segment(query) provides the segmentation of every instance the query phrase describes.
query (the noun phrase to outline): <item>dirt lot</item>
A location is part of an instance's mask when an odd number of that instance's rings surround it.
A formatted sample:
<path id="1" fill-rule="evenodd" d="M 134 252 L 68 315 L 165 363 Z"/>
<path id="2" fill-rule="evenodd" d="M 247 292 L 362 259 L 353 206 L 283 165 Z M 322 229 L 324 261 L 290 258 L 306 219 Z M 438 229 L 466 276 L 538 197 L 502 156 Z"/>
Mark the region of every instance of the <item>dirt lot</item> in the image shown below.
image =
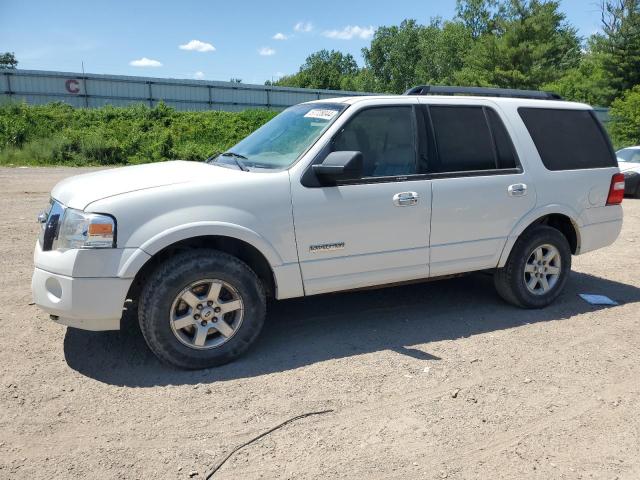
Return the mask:
<path id="1" fill-rule="evenodd" d="M 494 292 L 491 277 L 481 274 L 438 282 L 373 291 L 330 295 L 272 304 L 260 343 L 244 359 L 222 368 L 196 372 L 177 371 L 161 365 L 148 350 L 132 322 L 122 332 L 92 333 L 57 326 L 31 304 L 32 250 L 38 228 L 34 218 L 46 203 L 50 188 L 61 178 L 80 172 L 76 169 L 0 169 L 0 298 L 3 307 L 0 313 L 0 478 L 23 479 L 100 478 L 204 478 L 206 471 L 237 445 L 291 417 L 313 410 L 334 409 L 333 413 L 306 418 L 277 431 L 235 454 L 213 478 L 343 478 L 462 479 L 567 478 L 639 479 L 640 470 L 640 200 L 625 199 L 625 227 L 615 246 L 574 259 L 574 270 L 564 294 L 553 306 L 541 311 L 524 311 L 504 304 Z M 583 292 L 605 294 L 620 302 L 620 306 L 605 308 L 589 306 L 576 295 Z"/>

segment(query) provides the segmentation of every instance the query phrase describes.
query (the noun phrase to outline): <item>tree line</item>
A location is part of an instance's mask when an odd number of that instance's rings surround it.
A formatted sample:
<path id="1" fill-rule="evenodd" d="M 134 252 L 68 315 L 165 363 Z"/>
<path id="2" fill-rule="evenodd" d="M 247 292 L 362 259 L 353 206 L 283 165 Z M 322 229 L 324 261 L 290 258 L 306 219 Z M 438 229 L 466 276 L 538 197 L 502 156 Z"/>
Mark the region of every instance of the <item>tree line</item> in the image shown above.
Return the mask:
<path id="1" fill-rule="evenodd" d="M 352 55 L 333 50 L 321 50 L 310 55 L 297 73 L 280 78 L 274 85 L 313 88 L 395 93 L 401 93 L 412 86 L 420 84 L 514 88 L 554 91 L 569 100 L 584 102 L 595 106 L 612 107 L 610 130 L 618 146 L 640 142 L 640 0 L 600 0 L 601 29 L 587 38 L 581 38 L 560 9 L 560 2 L 555 0 L 457 0 L 455 15 L 452 19 L 433 18 L 425 25 L 414 19 L 406 19 L 400 25 L 382 26 L 377 29 L 369 46 L 362 49 L 364 64 L 361 68 Z"/>
<path id="2" fill-rule="evenodd" d="M 409 18 L 398 25 L 382 26 L 377 29 L 369 46 L 362 49 L 364 65 L 360 68 L 352 55 L 333 50 L 322 50 L 310 55 L 297 73 L 282 77 L 274 85 L 299 87 L 397 93 L 419 84 L 475 86 L 553 90 L 568 99 L 600 106 L 609 106 L 624 93 L 640 83 L 640 0 L 605 0 L 600 3 L 602 30 L 585 39 L 580 37 L 576 28 L 569 23 L 560 8 L 560 2 L 553 0 L 458 0 L 453 19 L 432 18 L 426 25 Z"/>

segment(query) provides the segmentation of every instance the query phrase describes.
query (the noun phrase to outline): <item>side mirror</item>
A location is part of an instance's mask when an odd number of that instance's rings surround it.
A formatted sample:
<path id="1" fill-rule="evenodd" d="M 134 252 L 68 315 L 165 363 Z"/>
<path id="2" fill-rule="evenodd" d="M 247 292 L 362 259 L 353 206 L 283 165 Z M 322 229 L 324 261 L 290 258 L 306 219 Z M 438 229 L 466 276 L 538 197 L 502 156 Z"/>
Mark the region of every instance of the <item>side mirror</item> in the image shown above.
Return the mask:
<path id="1" fill-rule="evenodd" d="M 334 185 L 341 180 L 354 180 L 362 177 L 363 169 L 363 156 L 361 152 L 357 151 L 338 151 L 329 153 L 322 163 L 313 165 L 312 168 L 314 172 L 323 185 Z"/>

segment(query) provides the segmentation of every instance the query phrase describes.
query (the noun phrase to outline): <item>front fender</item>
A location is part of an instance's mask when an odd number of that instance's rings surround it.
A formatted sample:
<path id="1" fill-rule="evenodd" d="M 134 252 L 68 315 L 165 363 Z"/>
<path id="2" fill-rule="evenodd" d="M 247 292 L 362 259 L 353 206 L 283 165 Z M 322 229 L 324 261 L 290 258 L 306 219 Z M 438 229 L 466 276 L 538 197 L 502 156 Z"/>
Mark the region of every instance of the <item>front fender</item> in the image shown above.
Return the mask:
<path id="1" fill-rule="evenodd" d="M 549 204 L 531 211 L 517 223 L 510 233 L 504 246 L 497 266 L 501 268 L 505 265 L 512 249 L 519 236 L 531 225 L 541 218 L 553 214 L 561 214 L 569 218 L 573 224 L 577 235 L 578 245 L 580 245 L 580 231 L 583 225 L 578 212 L 566 205 L 560 204 Z"/>
<path id="2" fill-rule="evenodd" d="M 203 236 L 224 236 L 239 239 L 253 246 L 265 256 L 271 267 L 275 268 L 283 264 L 282 258 L 271 244 L 255 231 L 242 226 L 225 222 L 203 221 L 180 225 L 160 232 L 142 244 L 121 267 L 118 276 L 124 278 L 132 278 L 139 270 L 147 260 L 163 249 L 175 243 L 191 238 Z"/>

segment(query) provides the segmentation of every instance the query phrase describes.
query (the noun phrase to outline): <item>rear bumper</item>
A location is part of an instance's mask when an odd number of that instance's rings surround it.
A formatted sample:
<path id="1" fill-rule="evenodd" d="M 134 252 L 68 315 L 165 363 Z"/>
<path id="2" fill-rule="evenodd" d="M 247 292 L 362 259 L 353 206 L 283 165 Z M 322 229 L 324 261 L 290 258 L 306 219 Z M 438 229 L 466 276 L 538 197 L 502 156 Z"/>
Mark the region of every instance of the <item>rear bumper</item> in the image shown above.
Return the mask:
<path id="1" fill-rule="evenodd" d="M 76 278 L 49 272 L 36 267 L 32 279 L 32 292 L 35 304 L 49 314 L 55 316 L 51 319 L 64 325 L 81 329 L 97 331 L 120 329 L 120 322 L 123 307 L 132 279 L 112 278 Z"/>
<path id="2" fill-rule="evenodd" d="M 622 227 L 622 219 L 606 222 L 584 226 L 583 226 L 580 232 L 580 244 L 578 254 L 586 253 L 613 244 L 618 237 Z"/>
<path id="3" fill-rule="evenodd" d="M 631 176 L 625 175 L 625 195 L 635 195 L 639 191 L 640 181 L 640 174 L 636 174 Z"/>

